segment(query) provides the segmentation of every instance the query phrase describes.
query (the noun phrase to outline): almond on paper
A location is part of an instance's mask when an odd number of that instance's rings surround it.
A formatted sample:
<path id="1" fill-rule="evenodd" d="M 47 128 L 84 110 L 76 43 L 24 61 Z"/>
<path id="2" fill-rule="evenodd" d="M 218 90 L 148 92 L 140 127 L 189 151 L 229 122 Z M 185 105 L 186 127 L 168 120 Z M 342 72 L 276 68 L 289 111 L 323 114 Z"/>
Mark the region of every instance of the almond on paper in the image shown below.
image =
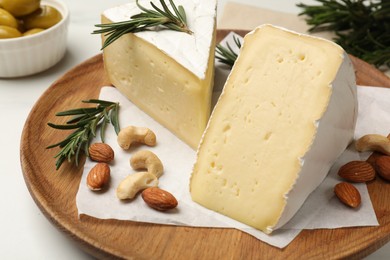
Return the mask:
<path id="1" fill-rule="evenodd" d="M 107 144 L 103 143 L 94 143 L 90 145 L 89 150 L 89 155 L 92 161 L 93 160 L 94 161 L 107 163 L 111 162 L 114 158 L 114 152 L 112 148 Z"/>
<path id="2" fill-rule="evenodd" d="M 97 163 L 90 171 L 87 176 L 87 184 L 88 188 L 94 191 L 97 191 L 102 189 L 109 182 L 110 178 L 110 168 L 108 164 L 104 163 Z"/>
<path id="3" fill-rule="evenodd" d="M 148 206 L 152 208 L 160 211 L 164 211 L 169 210 L 175 208 L 178 204 L 178 203 L 175 197 L 170 193 L 157 187 L 152 187 L 145 189 L 142 193 L 142 197 L 145 202 Z"/>
<path id="4" fill-rule="evenodd" d="M 365 161 L 352 161 L 345 164 L 339 169 L 338 174 L 339 176 L 348 181 L 353 182 L 360 183 L 370 181 L 374 179 L 375 179 L 375 170 L 370 163 L 369 163 Z"/>
<path id="5" fill-rule="evenodd" d="M 361 197 L 359 192 L 356 188 L 356 187 L 349 183 L 345 182 L 340 182 L 342 183 L 338 183 L 334 188 L 334 191 L 339 200 L 346 205 L 352 208 L 356 208 L 360 206 L 361 202 Z"/>

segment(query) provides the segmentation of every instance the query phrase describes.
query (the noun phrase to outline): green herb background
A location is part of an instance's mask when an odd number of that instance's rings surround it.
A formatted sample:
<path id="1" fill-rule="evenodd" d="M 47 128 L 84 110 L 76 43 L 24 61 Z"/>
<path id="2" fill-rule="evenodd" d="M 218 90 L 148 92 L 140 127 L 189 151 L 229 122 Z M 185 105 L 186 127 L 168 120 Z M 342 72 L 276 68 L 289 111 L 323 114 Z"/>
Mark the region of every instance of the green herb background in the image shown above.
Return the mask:
<path id="1" fill-rule="evenodd" d="M 310 32 L 329 31 L 333 31 L 336 35 L 334 41 L 343 47 L 348 53 L 360 58 L 378 67 L 385 65 L 390 67 L 390 0 L 316 0 L 320 5 L 308 5 L 301 3 L 296 5 L 304 10 L 299 15 L 305 15 L 307 24 L 311 26 Z"/>

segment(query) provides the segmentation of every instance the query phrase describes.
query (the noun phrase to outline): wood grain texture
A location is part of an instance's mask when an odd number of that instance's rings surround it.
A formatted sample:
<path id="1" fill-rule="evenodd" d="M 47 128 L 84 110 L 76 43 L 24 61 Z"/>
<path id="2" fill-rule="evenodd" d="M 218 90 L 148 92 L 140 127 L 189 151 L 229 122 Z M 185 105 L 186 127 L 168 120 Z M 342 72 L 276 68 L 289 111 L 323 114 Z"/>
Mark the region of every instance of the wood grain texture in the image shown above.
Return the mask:
<path id="1" fill-rule="evenodd" d="M 25 124 L 21 141 L 21 164 L 26 184 L 34 200 L 46 217 L 57 227 L 68 235 L 87 252 L 98 258 L 159 259 L 292 259 L 302 258 L 329 259 L 347 257 L 359 259 L 371 253 L 390 240 L 390 184 L 379 178 L 367 185 L 380 225 L 379 227 L 364 227 L 335 229 L 305 230 L 289 245 L 282 250 L 268 245 L 243 232 L 231 229 L 179 227 L 114 220 L 102 220 L 87 216 L 78 217 L 75 198 L 79 187 L 82 169 L 65 163 L 56 173 L 54 156 L 58 150 L 54 149 L 48 150 L 45 147 L 65 137 L 67 133 L 50 128 L 45 123 L 50 122 L 61 123 L 55 113 L 80 105 L 83 99 L 97 98 L 101 87 L 108 84 L 105 74 L 101 55 L 97 55 L 71 70 L 50 86 L 34 106 Z M 366 63 L 354 63 L 358 74 L 362 71 L 361 84 L 371 85 L 383 77 L 376 69 L 366 73 Z M 219 40 L 229 31 L 218 31 Z M 389 80 L 384 80 L 385 84 L 390 84 Z"/>

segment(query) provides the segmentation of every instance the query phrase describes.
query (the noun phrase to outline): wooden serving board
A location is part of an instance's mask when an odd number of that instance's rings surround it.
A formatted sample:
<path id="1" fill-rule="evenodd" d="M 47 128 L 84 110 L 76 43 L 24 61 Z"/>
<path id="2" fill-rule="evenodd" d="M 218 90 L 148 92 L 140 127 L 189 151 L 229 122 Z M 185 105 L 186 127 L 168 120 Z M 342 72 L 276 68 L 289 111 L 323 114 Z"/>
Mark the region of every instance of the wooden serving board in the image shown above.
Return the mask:
<path id="1" fill-rule="evenodd" d="M 367 185 L 380 226 L 334 229 L 304 230 L 293 242 L 283 249 L 278 249 L 260 241 L 245 233 L 233 229 L 182 227 L 113 220 L 103 220 L 86 216 L 78 217 L 75 199 L 82 173 L 82 167 L 78 168 L 65 163 L 59 171 L 55 171 L 55 161 L 52 157 L 59 151 L 55 149 L 47 150 L 45 147 L 65 137 L 68 133 L 47 127 L 47 122 L 59 122 L 54 113 L 79 106 L 81 100 L 98 97 L 101 86 L 108 84 L 105 74 L 101 55 L 97 55 L 74 68 L 59 79 L 42 95 L 33 108 L 25 124 L 21 142 L 21 164 L 26 184 L 34 200 L 44 214 L 53 224 L 72 238 L 87 252 L 99 258 L 170 259 L 251 259 L 286 258 L 290 259 L 301 258 L 338 258 L 347 257 L 360 258 L 373 252 L 390 240 L 390 184 L 378 178 Z M 366 85 L 378 85 L 390 87 L 390 79 L 366 63 L 353 58 L 359 84 Z M 218 39 L 222 39 L 229 31 L 218 30 Z M 247 32 L 239 31 L 242 35 Z"/>

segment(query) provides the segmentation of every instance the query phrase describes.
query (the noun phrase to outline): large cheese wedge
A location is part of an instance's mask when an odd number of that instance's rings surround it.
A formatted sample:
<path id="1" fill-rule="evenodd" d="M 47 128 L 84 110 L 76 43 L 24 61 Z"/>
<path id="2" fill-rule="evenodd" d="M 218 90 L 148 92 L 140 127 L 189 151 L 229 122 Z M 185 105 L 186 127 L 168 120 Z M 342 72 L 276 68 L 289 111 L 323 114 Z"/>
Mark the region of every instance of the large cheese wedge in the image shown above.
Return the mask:
<path id="1" fill-rule="evenodd" d="M 298 210 L 312 191 L 322 182 L 335 160 L 345 149 L 352 139 L 357 115 L 356 86 L 353 67 L 347 55 L 341 47 L 329 41 L 296 33 L 264 24 L 245 37 L 241 52 L 229 76 L 219 100 L 213 112 L 199 147 L 198 154 L 191 178 L 190 189 L 192 199 L 205 207 L 230 217 L 262 231 L 269 233 L 285 224 Z"/>
<path id="2" fill-rule="evenodd" d="M 110 82 L 136 105 L 196 150 L 207 123 L 210 113 L 214 65 L 216 0 L 174 0 L 176 6 L 182 5 L 186 12 L 188 25 L 193 34 L 189 34 L 166 29 L 155 31 L 146 31 L 133 34 L 126 34 L 104 49 L 104 64 Z M 127 20 L 132 16 L 141 12 L 134 2 L 111 8 L 102 13 L 102 23 L 117 22 Z M 151 9 L 150 1 L 138 1 L 143 7 Z M 152 1 L 159 7 L 160 1 Z M 103 36 L 103 41 L 107 37 Z"/>

